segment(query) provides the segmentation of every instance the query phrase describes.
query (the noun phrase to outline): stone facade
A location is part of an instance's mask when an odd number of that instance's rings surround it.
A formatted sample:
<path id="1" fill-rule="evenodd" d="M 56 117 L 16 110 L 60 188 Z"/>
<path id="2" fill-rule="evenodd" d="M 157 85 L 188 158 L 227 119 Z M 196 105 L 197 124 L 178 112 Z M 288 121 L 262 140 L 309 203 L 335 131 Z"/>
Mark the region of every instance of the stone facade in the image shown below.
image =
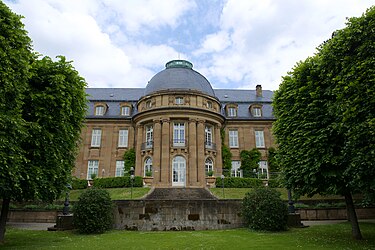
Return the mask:
<path id="1" fill-rule="evenodd" d="M 155 75 L 145 89 L 86 89 L 89 96 L 90 103 L 85 127 L 82 131 L 82 141 L 74 172 L 74 176 L 88 180 L 93 172 L 99 177 L 120 176 L 124 173 L 119 169 L 125 151 L 134 148 L 136 153 L 135 175 L 140 176 L 152 175 L 150 186 L 157 187 L 206 187 L 206 175 L 211 171 L 217 176 L 222 176 L 222 138 L 220 134 L 224 133 L 224 143 L 230 147 L 234 167 L 239 167 L 240 153 L 244 149 L 249 150 L 257 147 L 262 154 L 263 169 L 267 171 L 267 158 L 268 148 L 275 146 L 271 131 L 273 118 L 271 103 L 272 91 L 263 91 L 259 84 L 255 90 L 240 90 L 228 89 L 214 90 L 206 78 L 192 69 L 192 64 L 182 60 L 177 60 L 167 63 L 167 68 Z M 232 175 L 241 176 L 239 169 L 232 169 Z"/>

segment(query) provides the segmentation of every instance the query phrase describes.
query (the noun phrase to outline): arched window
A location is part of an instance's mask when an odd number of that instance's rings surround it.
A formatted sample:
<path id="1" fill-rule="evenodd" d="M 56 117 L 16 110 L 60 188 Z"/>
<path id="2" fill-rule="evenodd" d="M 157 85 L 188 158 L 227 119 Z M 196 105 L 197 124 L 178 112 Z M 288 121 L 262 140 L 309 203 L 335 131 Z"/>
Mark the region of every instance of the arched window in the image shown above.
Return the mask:
<path id="1" fill-rule="evenodd" d="M 149 157 L 145 159 L 144 166 L 144 176 L 151 176 L 153 175 L 152 168 L 152 158 Z"/>
<path id="2" fill-rule="evenodd" d="M 207 158 L 205 162 L 205 170 L 206 176 L 212 176 L 213 174 L 213 162 L 211 158 Z"/>

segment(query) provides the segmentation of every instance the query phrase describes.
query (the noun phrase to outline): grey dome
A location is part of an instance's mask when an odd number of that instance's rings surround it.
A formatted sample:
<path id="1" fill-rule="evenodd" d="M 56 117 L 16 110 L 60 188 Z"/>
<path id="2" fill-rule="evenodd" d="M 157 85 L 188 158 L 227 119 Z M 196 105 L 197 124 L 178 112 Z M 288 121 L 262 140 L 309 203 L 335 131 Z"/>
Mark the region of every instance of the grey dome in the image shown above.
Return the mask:
<path id="1" fill-rule="evenodd" d="M 174 60 L 166 63 L 166 69 L 156 74 L 149 82 L 145 89 L 145 95 L 149 95 L 156 92 L 164 90 L 191 90 L 198 91 L 211 96 L 215 96 L 214 92 L 211 85 L 207 79 L 199 73 L 191 68 L 194 66 L 190 62 L 183 60 Z"/>

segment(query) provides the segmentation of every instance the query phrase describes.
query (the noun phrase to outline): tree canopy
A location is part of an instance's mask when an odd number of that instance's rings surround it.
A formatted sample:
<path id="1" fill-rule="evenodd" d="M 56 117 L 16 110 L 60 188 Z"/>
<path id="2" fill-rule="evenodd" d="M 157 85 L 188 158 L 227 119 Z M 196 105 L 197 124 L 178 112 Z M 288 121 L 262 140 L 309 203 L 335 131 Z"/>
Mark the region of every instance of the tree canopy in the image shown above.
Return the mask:
<path id="1" fill-rule="evenodd" d="M 375 193 L 375 65 L 375 8 L 371 7 L 362 17 L 348 19 L 347 27 L 333 33 L 332 38 L 326 41 L 319 46 L 315 55 L 298 64 L 284 77 L 279 89 L 275 94 L 273 102 L 274 112 L 276 119 L 273 130 L 278 144 L 278 159 L 285 177 L 287 187 L 291 188 L 298 194 L 339 194 L 345 196 L 350 220 L 357 221 L 352 203 L 351 196 L 352 192 L 360 192 L 369 195 Z M 357 239 L 361 238 L 359 230 L 353 225 L 353 234 Z"/>
<path id="2" fill-rule="evenodd" d="M 85 89 L 86 85 L 85 81 L 72 66 L 71 62 L 67 62 L 64 57 L 59 57 L 56 62 L 47 57 L 42 58 L 32 51 L 30 39 L 27 34 L 21 21 L 21 17 L 11 12 L 7 6 L 0 1 L 0 141 L 0 198 L 3 202 L 0 220 L 0 242 L 4 241 L 6 219 L 8 213 L 10 200 L 27 200 L 36 199 L 51 201 L 59 197 L 71 177 L 71 171 L 74 166 L 75 159 L 82 126 L 85 118 L 87 105 Z"/>

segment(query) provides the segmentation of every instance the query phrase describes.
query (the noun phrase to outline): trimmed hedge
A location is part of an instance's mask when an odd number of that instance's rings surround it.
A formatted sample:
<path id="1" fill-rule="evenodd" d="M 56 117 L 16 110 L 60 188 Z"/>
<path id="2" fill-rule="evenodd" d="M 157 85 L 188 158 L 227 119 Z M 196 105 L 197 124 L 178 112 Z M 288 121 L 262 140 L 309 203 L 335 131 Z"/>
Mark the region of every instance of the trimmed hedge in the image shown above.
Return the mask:
<path id="1" fill-rule="evenodd" d="M 283 188 L 282 181 L 278 179 L 269 179 L 268 182 L 268 187 L 273 188 Z"/>
<path id="2" fill-rule="evenodd" d="M 264 184 L 263 183 L 261 179 L 251 178 L 230 177 L 225 177 L 227 178 L 224 178 L 224 187 L 227 188 L 251 188 L 260 187 Z M 222 187 L 222 181 L 221 177 L 217 177 L 216 180 L 216 187 Z"/>
<path id="3" fill-rule="evenodd" d="M 87 180 L 83 179 L 74 178 L 73 180 L 72 178 L 72 188 L 73 190 L 80 189 L 86 189 L 88 185 L 88 184 Z"/>
<path id="4" fill-rule="evenodd" d="M 93 180 L 93 185 L 94 187 L 103 188 L 114 188 L 131 187 L 131 183 L 130 176 L 126 176 L 122 177 L 113 177 L 101 178 L 97 178 Z M 143 178 L 139 176 L 135 176 L 133 183 L 133 187 L 143 187 Z"/>

